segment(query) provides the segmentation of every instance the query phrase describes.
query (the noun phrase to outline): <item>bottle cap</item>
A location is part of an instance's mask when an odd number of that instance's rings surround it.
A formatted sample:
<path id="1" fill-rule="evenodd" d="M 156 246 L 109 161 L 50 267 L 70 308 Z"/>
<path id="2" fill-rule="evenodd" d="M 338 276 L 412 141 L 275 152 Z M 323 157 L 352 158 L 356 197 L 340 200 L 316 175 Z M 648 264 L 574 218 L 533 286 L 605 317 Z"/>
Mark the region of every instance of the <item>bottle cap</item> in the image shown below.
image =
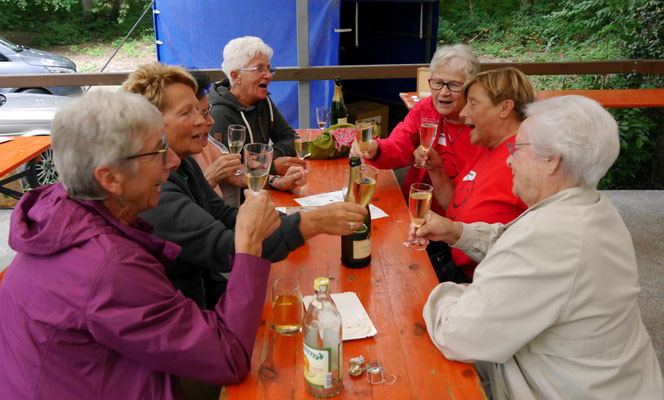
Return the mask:
<path id="1" fill-rule="evenodd" d="M 357 156 L 351 156 L 350 159 L 350 165 L 353 166 L 361 165 L 361 158 Z"/>
<path id="2" fill-rule="evenodd" d="M 314 287 L 315 291 L 328 291 L 330 283 L 330 282 L 328 277 L 319 277 L 314 280 Z"/>

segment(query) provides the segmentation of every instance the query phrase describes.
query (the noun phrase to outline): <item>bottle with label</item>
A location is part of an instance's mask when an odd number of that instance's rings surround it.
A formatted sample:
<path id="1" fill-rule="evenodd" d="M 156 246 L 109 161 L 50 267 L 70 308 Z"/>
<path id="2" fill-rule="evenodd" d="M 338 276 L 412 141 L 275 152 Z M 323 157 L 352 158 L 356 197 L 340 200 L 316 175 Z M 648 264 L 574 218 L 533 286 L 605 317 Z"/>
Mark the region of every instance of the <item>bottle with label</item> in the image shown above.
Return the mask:
<path id="1" fill-rule="evenodd" d="M 331 397 L 339 393 L 342 387 L 342 324 L 341 317 L 334 302 L 330 296 L 329 291 L 330 282 L 328 277 L 315 278 L 314 285 L 315 294 L 306 312 L 303 323 L 303 334 L 304 374 L 307 390 L 311 395 L 321 398 Z"/>
<path id="2" fill-rule="evenodd" d="M 335 85 L 333 98 L 332 103 L 330 109 L 330 123 L 331 125 L 343 123 L 347 123 L 347 112 L 343 97 L 342 88 L 340 82 L 340 78 L 338 75 L 335 79 Z"/>
<path id="3" fill-rule="evenodd" d="M 362 226 L 349 235 L 341 236 L 341 247 L 342 251 L 341 258 L 342 263 L 347 267 L 354 268 L 360 268 L 369 265 L 371 261 L 371 218 L 369 210 L 369 206 L 367 203 L 367 213 Z M 359 169 L 361 162 L 360 157 L 350 157 L 350 169 L 348 186 L 348 190 L 345 199 L 348 202 L 355 202 L 353 194 L 353 184 L 360 177 Z"/>

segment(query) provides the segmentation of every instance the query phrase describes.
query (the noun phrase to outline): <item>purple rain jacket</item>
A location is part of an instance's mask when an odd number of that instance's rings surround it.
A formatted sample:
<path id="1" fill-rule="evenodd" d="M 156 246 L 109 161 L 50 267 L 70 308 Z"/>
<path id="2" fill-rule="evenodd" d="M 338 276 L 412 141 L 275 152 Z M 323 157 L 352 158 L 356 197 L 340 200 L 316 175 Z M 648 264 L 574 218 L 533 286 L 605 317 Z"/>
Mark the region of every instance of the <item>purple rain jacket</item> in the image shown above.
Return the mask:
<path id="1" fill-rule="evenodd" d="M 218 384 L 236 384 L 245 378 L 250 368 L 250 359 L 264 302 L 271 263 L 267 260 L 244 254 L 236 255 L 227 291 L 213 311 L 201 311 L 193 301 L 176 292 L 164 272 L 181 251 L 178 246 L 151 235 L 152 225 L 140 219 L 130 227 L 122 226 L 99 201 L 72 201 L 60 183 L 35 189 L 24 195 L 11 216 L 9 244 L 18 253 L 9 266 L 0 289 L 0 399 L 169 399 L 182 397 L 177 375 Z"/>

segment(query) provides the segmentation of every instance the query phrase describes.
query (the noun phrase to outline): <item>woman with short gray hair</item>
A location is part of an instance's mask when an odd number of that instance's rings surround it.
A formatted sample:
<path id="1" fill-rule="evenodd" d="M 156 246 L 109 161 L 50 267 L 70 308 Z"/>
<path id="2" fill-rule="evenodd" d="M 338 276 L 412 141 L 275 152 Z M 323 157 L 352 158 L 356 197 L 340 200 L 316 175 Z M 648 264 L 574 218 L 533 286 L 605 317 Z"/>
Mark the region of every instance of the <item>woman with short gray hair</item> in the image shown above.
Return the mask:
<path id="1" fill-rule="evenodd" d="M 173 266 L 182 248 L 152 235 L 154 227 L 137 215 L 156 205 L 170 169 L 179 166 L 180 158 L 170 149 L 163 133 L 164 124 L 160 111 L 140 95 L 121 92 L 96 91 L 71 101 L 54 116 L 51 135 L 56 166 L 63 182 L 32 189 L 21 198 L 12 215 L 8 244 L 17 252 L 0 286 L 0 333 L 3 342 L 0 348 L 0 385 L 3 399 L 55 398 L 60 399 L 182 399 L 179 377 L 222 385 L 241 382 L 250 370 L 250 360 L 265 298 L 271 263 L 260 257 L 263 241 L 281 222 L 266 191 L 254 197 L 248 191 L 245 203 L 240 207 L 235 224 L 235 255 L 227 292 L 213 311 L 202 311 L 171 284 L 164 271 Z"/>
<path id="2" fill-rule="evenodd" d="M 417 231 L 411 229 L 411 237 L 425 244 L 427 240 L 442 240 L 463 251 L 479 262 L 472 282 L 467 286 L 446 282 L 439 285 L 432 291 L 422 313 L 432 340 L 447 359 L 474 362 L 488 394 L 492 399 L 660 399 L 664 390 L 661 371 L 649 336 L 642 322 L 637 300 L 639 289 L 637 265 L 630 235 L 618 212 L 606 196 L 597 190 L 597 183 L 617 158 L 619 147 L 618 127 L 612 116 L 596 101 L 580 96 L 564 96 L 536 102 L 526 107 L 526 119 L 520 126 L 514 143 L 509 143 L 509 156 L 506 161 L 513 174 L 513 192 L 530 207 L 509 224 L 460 223 L 433 214 Z"/>
<path id="3" fill-rule="evenodd" d="M 268 87 L 276 70 L 271 64 L 270 60 L 274 51 L 258 37 L 244 36 L 232 40 L 224 47 L 222 68 L 227 78 L 215 83 L 207 95 L 210 106 L 210 114 L 215 121 L 210 133 L 229 147 L 227 133 L 229 125 L 241 125 L 247 128 L 245 143 L 272 143 L 274 154 L 270 174 L 284 176 L 292 165 L 306 167 L 306 162 L 295 157 L 294 138 L 295 132 L 274 104 L 269 96 Z"/>
<path id="4" fill-rule="evenodd" d="M 366 159 L 368 163 L 382 169 L 404 168 L 410 165 L 402 186 L 402 194 L 408 199 L 411 184 L 420 182 L 431 183 L 427 170 L 411 162 L 414 152 L 421 145 L 427 148 L 431 148 L 441 155 L 446 172 L 454 181 L 478 149 L 475 145 L 471 144 L 469 133 L 471 129 L 464 124 L 464 119 L 458 115 L 467 103 L 462 91 L 465 82 L 480 71 L 480 63 L 472 48 L 464 44 L 442 45 L 435 53 L 431 61 L 429 84 L 432 92 L 431 96 L 420 100 L 410 111 L 404 120 L 395 127 L 387 138 L 371 141 L 367 151 L 361 152 L 357 144 L 353 144 L 350 155 L 356 155 Z M 437 132 L 431 143 L 424 144 L 420 143 L 420 128 L 423 117 L 437 121 Z M 430 209 L 444 216 L 446 204 L 440 205 L 434 198 Z"/>

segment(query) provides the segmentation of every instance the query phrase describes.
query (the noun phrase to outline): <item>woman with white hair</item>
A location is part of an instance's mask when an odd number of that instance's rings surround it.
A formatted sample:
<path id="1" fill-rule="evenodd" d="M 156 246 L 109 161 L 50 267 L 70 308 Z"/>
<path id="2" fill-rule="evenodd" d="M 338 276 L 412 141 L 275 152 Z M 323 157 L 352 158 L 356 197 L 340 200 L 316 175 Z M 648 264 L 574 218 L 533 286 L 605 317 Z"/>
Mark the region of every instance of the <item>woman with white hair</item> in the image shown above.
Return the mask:
<path id="1" fill-rule="evenodd" d="M 294 140 L 294 131 L 269 97 L 268 86 L 276 70 L 270 62 L 274 50 L 257 37 L 246 36 L 231 40 L 224 48 L 222 68 L 227 78 L 214 84 L 208 95 L 208 100 L 211 107 L 210 113 L 215 121 L 210 133 L 216 138 L 221 137 L 223 142 L 228 146 L 227 135 L 228 126 L 233 124 L 242 125 L 247 128 L 246 143 L 267 143 L 272 140 L 273 151 L 273 163 L 270 174 L 285 175 L 290 166 L 306 166 L 305 162 L 295 157 Z"/>
<path id="2" fill-rule="evenodd" d="M 138 214 L 156 206 L 170 169 L 180 166 L 180 160 L 165 139 L 162 113 L 140 95 L 120 92 L 92 91 L 64 106 L 54 117 L 51 136 L 55 163 L 62 182 L 40 187 L 25 194 L 12 214 L 9 244 L 17 252 L 0 287 L 0 371 L 0 396 L 4 399 L 182 399 L 178 376 L 223 385 L 242 381 L 250 369 L 251 354 L 263 307 L 271 263 L 260 257 L 263 241 L 281 222 L 267 193 L 249 196 L 237 214 L 235 237 L 235 253 L 227 291 L 212 311 L 200 311 L 196 304 L 174 288 L 164 272 L 173 266 L 182 248 L 152 235 L 153 227 Z"/>
<path id="3" fill-rule="evenodd" d="M 430 65 L 431 76 L 428 81 L 433 95 L 418 102 L 408 114 L 404 120 L 395 127 L 387 138 L 372 141 L 367 151 L 361 152 L 357 144 L 353 144 L 351 154 L 365 158 L 369 164 L 381 169 L 394 169 L 408 166 L 416 149 L 421 145 L 419 132 L 422 118 L 434 118 L 438 124 L 437 131 L 432 149 L 439 154 L 448 176 L 453 180 L 459 179 L 459 175 L 478 148 L 470 142 L 469 133 L 471 129 L 464 124 L 464 120 L 459 114 L 466 104 L 466 100 L 462 91 L 465 81 L 478 73 L 480 69 L 479 61 L 472 48 L 466 45 L 443 45 L 435 52 Z M 408 199 L 411 184 L 420 182 L 431 183 L 427 170 L 416 166 L 414 162 L 409 169 L 402 186 L 402 194 Z M 441 215 L 445 215 L 445 209 L 434 199 L 431 205 L 431 209 Z"/>
<path id="4" fill-rule="evenodd" d="M 630 235 L 618 212 L 605 195 L 597 191 L 597 183 L 619 155 L 618 126 L 609 113 L 593 100 L 579 96 L 565 96 L 533 103 L 526 108 L 526 120 L 521 124 L 514 143 L 510 143 L 507 163 L 513 173 L 513 192 L 530 207 L 510 224 L 460 223 L 432 214 L 423 226 L 410 234 L 424 244 L 429 240 L 442 240 L 465 252 L 479 262 L 472 283 L 468 286 L 446 282 L 437 286 L 430 295 L 423 312 L 429 335 L 447 359 L 474 362 L 488 392 L 495 399 L 660 399 L 664 390 L 660 368 L 650 339 L 642 322 L 637 302 L 639 290 L 637 265 Z"/>

